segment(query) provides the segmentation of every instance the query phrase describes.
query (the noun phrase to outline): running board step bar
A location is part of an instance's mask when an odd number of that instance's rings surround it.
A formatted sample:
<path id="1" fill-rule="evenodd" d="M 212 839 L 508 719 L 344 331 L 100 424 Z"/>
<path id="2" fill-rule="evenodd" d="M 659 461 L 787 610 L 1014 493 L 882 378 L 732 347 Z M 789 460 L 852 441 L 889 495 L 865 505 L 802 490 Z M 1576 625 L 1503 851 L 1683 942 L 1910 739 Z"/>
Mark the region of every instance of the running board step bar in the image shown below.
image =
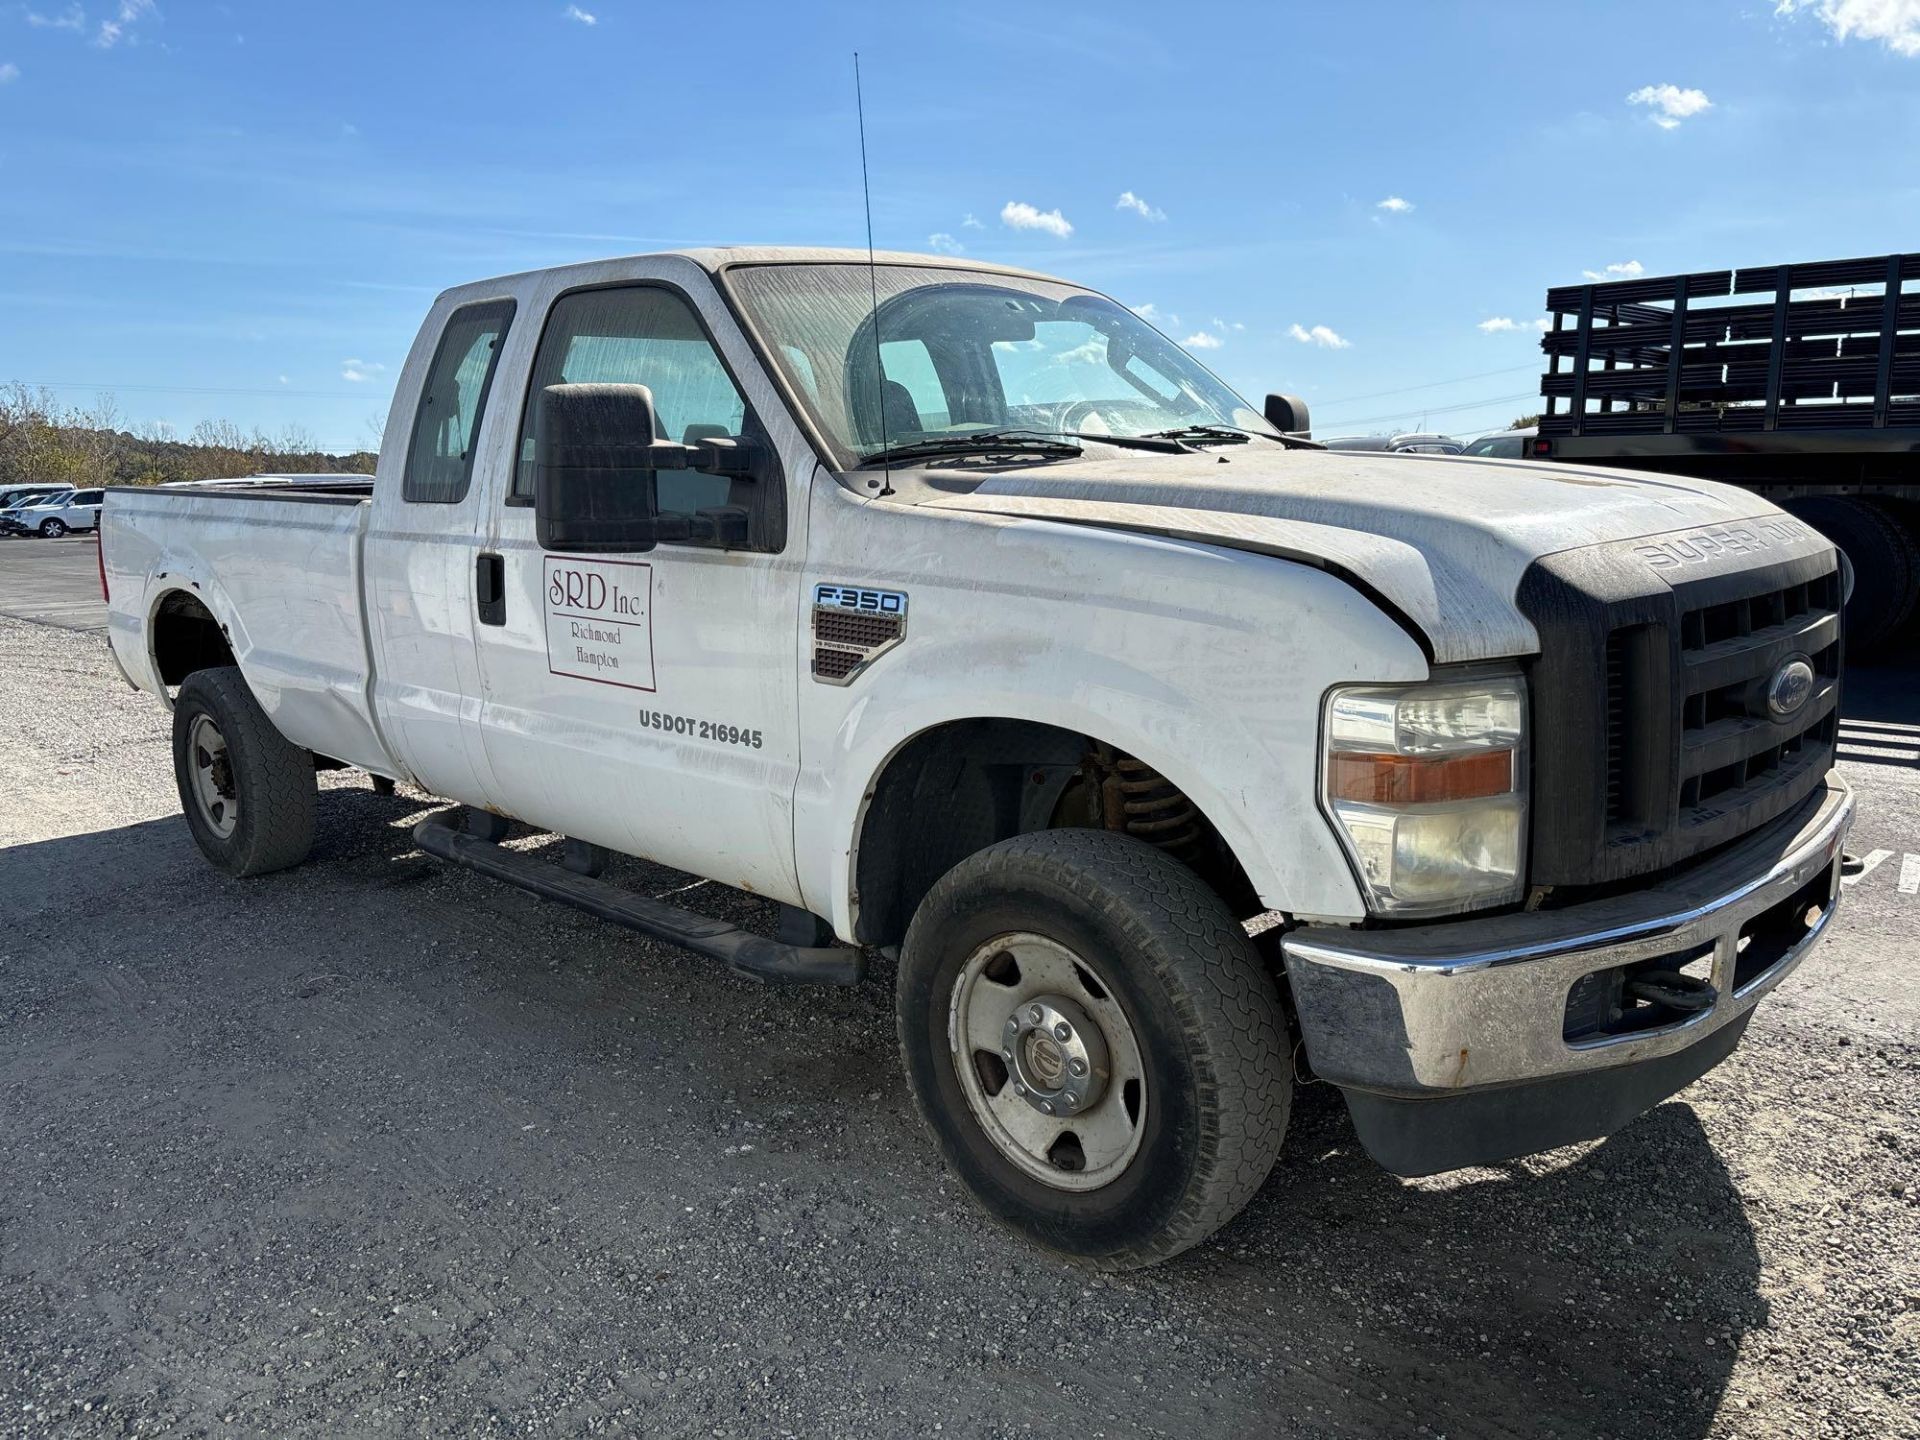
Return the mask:
<path id="1" fill-rule="evenodd" d="M 468 832 L 460 811 L 429 818 L 414 828 L 414 842 L 427 853 L 552 900 L 568 904 L 613 923 L 722 961 L 738 973 L 763 979 L 843 985 L 858 984 L 865 976 L 865 953 L 851 946 L 801 947 L 762 937 L 733 925 L 631 893 L 609 883 L 512 850 Z"/>

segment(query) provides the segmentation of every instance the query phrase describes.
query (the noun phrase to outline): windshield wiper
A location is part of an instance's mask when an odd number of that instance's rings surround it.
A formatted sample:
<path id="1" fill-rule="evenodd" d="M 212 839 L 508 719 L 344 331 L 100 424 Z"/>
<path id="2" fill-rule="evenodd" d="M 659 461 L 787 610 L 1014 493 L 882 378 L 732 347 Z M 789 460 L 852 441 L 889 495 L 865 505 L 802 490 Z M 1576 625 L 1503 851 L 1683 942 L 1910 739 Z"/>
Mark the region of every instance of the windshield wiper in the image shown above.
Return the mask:
<path id="1" fill-rule="evenodd" d="M 1083 447 L 1068 442 L 1083 441 L 1158 453 L 1187 453 L 1189 447 L 1172 435 L 1130 435 L 1075 431 L 1057 431 L 1026 427 L 1010 427 L 1002 429 L 955 436 L 937 436 L 905 443 L 862 458 L 860 466 L 948 454 L 960 454 L 1018 447 L 1030 453 L 1069 458 L 1080 454 Z"/>
<path id="2" fill-rule="evenodd" d="M 934 436 L 906 442 L 863 456 L 858 463 L 858 468 L 922 459 L 973 453 L 1012 452 L 1041 455 L 1053 458 L 1072 458 L 1082 453 L 1082 447 L 1066 439 L 1050 438 L 1043 433 L 1028 434 L 1012 431 L 988 431 L 962 435 Z"/>
<path id="3" fill-rule="evenodd" d="M 1283 433 L 1258 431 L 1218 424 L 1196 423 L 1149 433 L 1148 438 L 1190 441 L 1209 441 L 1226 444 L 1244 444 L 1254 437 L 1276 441 L 1289 448 L 1323 449 L 1319 443 Z"/>

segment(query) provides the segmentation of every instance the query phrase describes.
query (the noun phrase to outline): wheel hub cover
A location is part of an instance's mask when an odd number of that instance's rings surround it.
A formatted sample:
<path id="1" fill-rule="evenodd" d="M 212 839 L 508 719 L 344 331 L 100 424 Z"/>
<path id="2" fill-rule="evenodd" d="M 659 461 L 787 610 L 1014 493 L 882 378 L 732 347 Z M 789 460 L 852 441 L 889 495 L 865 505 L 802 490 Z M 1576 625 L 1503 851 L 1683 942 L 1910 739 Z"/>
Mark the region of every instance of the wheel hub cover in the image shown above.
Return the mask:
<path id="1" fill-rule="evenodd" d="M 1104 1089 L 1108 1073 L 1108 1051 L 1099 1029 L 1079 1006 L 1065 997 L 1048 994 L 1034 997 L 1018 1005 L 1005 1022 L 1001 1052 L 1017 1094 L 1035 1109 L 1049 1115 L 1075 1115 L 1098 1101 Z"/>

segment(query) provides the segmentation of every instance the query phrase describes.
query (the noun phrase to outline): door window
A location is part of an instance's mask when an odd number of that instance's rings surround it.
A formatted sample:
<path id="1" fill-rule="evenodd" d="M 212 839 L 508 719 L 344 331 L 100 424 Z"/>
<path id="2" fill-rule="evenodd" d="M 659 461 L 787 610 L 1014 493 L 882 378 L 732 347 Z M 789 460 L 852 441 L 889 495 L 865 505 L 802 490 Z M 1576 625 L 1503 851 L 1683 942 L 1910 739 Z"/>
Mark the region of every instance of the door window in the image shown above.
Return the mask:
<path id="1" fill-rule="evenodd" d="M 414 421 L 402 490 L 403 500 L 418 503 L 456 503 L 467 495 L 472 475 L 475 443 L 502 342 L 514 310 L 513 301 L 500 301 L 465 307 L 451 314 L 437 348 Z"/>
<path id="2" fill-rule="evenodd" d="M 646 384 L 652 394 L 659 439 L 687 443 L 720 437 L 740 437 L 746 424 L 746 403 L 690 306 L 673 292 L 650 285 L 580 291 L 562 297 L 553 307 L 535 361 L 520 435 L 520 458 L 513 489 L 515 498 L 531 498 L 534 486 L 534 430 L 539 396 L 547 386 L 566 383 Z M 661 514 L 686 514 L 729 504 L 731 485 L 729 478 L 690 471 L 655 471 Z"/>

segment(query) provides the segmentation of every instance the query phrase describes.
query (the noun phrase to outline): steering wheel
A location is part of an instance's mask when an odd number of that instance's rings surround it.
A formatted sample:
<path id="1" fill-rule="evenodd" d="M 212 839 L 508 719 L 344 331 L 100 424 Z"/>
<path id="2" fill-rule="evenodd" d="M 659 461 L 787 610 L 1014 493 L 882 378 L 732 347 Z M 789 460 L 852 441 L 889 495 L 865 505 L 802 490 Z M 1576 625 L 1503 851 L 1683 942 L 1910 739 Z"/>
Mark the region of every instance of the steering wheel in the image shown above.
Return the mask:
<path id="1" fill-rule="evenodd" d="M 1063 432 L 1072 433 L 1086 430 L 1089 420 L 1098 419 L 1099 427 L 1087 433 L 1111 433 L 1113 428 L 1103 408 L 1103 402 L 1088 400 L 1083 400 L 1066 405 L 1055 418 L 1055 428 Z"/>

